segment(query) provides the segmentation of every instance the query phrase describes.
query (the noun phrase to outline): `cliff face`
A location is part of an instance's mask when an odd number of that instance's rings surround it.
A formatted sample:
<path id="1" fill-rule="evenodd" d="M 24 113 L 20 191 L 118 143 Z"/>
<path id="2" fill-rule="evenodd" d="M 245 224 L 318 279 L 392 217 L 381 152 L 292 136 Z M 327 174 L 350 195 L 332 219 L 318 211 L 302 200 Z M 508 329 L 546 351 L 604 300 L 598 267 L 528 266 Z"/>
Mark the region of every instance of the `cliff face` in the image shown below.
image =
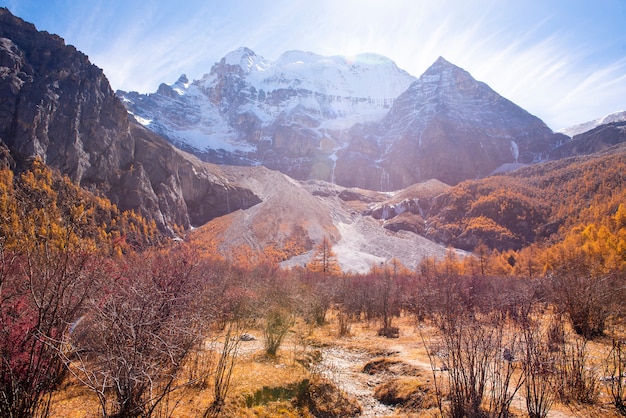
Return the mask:
<path id="1" fill-rule="evenodd" d="M 66 46 L 61 38 L 36 30 L 34 26 L 12 16 L 5 8 L 0 13 L 0 93 L 3 99 L 0 111 L 0 136 L 11 150 L 17 163 L 38 155 L 48 164 L 57 168 L 79 183 L 86 181 L 92 183 L 111 182 L 115 169 L 128 165 L 134 157 L 134 141 L 130 134 L 125 109 L 116 97 L 102 71 L 90 63 L 87 57 L 70 46 Z"/>
<path id="2" fill-rule="evenodd" d="M 184 227 L 205 222 L 213 217 L 258 203 L 259 199 L 247 189 L 242 188 L 211 172 L 217 169 L 177 150 L 156 135 L 128 119 L 127 110 L 115 95 L 101 70 L 89 62 L 88 58 L 57 36 L 37 31 L 34 26 L 15 17 L 7 9 L 0 9 L 0 140 L 5 146 L 12 165 L 19 170 L 30 159 L 38 157 L 85 188 L 102 192 L 122 209 L 133 209 L 150 219 L 154 219 L 163 230 L 170 230 L 174 223 Z"/>

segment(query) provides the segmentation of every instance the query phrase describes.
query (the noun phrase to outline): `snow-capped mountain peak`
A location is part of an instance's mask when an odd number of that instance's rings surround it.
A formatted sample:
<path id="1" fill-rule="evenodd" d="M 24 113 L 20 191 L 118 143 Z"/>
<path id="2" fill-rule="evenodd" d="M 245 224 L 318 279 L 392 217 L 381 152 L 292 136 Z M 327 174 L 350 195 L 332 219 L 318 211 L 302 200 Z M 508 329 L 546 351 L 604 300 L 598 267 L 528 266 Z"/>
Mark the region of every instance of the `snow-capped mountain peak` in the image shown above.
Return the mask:
<path id="1" fill-rule="evenodd" d="M 348 186 L 389 190 L 431 178 L 454 184 L 465 179 L 486 175 L 504 163 L 526 163 L 544 159 L 559 140 L 540 120 L 497 94 L 484 83 L 474 80 L 468 72 L 439 57 L 419 79 L 398 68 L 392 60 L 376 54 L 362 54 L 354 56 L 325 56 L 305 51 L 287 51 L 275 60 L 266 59 L 247 48 L 240 48 L 229 53 L 213 66 L 209 74 L 191 83 L 183 76 L 171 86 L 162 85 L 155 94 L 119 93 L 129 111 L 146 126 L 170 139 L 174 143 L 212 162 L 229 164 L 262 165 L 280 171 L 298 179 L 321 179 Z"/>
<path id="2" fill-rule="evenodd" d="M 245 70 L 249 70 L 254 64 L 257 56 L 253 51 L 245 47 L 241 47 L 229 53 L 222 58 L 221 63 L 231 66 L 239 66 Z"/>
<path id="3" fill-rule="evenodd" d="M 591 130 L 601 125 L 617 122 L 621 122 L 626 121 L 626 110 L 615 112 L 600 118 L 577 125 L 559 130 L 558 132 L 562 133 L 571 137 Z"/>
<path id="4" fill-rule="evenodd" d="M 190 83 L 186 75 L 187 74 L 182 74 L 179 78 L 171 87 L 174 91 L 180 95 L 184 95 L 190 84 Z"/>
<path id="5" fill-rule="evenodd" d="M 184 75 L 172 85 L 161 85 L 156 93 L 148 95 L 119 92 L 130 112 L 150 128 L 172 140 L 175 144 L 201 152 L 216 153 L 219 149 L 246 154 L 245 164 L 266 163 L 266 150 L 258 155 L 249 154 L 251 150 L 258 150 L 268 145 L 298 149 L 297 153 L 319 147 L 318 142 L 325 137 L 331 150 L 342 147 L 341 142 L 331 131 L 339 129 L 347 129 L 357 123 L 366 123 L 380 120 L 399 95 L 416 79 L 398 67 L 391 59 L 375 54 L 363 54 L 353 57 L 334 56 L 328 57 L 310 52 L 288 51 L 275 60 L 269 60 L 242 46 L 226 55 L 202 79 L 191 82 Z M 295 131 L 287 135 L 286 123 L 294 127 Z"/>

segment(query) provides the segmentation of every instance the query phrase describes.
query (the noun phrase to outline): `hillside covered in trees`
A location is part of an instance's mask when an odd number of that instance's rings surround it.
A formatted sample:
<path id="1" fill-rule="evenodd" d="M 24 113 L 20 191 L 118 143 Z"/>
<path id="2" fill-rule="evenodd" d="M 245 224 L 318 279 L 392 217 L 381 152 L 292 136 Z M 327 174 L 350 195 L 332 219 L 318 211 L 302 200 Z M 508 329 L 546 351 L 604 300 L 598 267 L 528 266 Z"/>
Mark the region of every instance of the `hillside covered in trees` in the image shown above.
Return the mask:
<path id="1" fill-rule="evenodd" d="M 619 145 L 610 152 L 566 159 L 525 167 L 508 174 L 491 176 L 484 179 L 464 182 L 436 198 L 430 211 L 431 215 L 428 221 L 428 235 L 445 242 L 449 245 L 473 250 L 480 242 L 495 250 L 519 249 L 532 244 L 543 244 L 562 240 L 567 232 L 576 225 L 602 222 L 617 211 L 620 204 L 625 202 L 624 185 L 626 178 L 626 149 Z"/>

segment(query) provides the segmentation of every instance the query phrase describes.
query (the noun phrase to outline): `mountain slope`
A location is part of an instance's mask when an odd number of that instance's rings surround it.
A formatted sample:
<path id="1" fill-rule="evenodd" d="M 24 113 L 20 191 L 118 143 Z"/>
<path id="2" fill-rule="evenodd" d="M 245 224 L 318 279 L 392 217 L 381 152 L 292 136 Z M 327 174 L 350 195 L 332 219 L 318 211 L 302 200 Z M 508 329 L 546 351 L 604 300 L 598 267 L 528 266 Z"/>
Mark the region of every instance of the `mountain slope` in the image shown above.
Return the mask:
<path id="1" fill-rule="evenodd" d="M 381 190 L 392 190 L 407 186 L 413 183 L 435 178 L 449 184 L 456 184 L 463 180 L 484 177 L 504 163 L 531 163 L 547 159 L 549 152 L 568 138 L 563 135 L 555 134 L 539 119 L 499 95 L 486 85 L 473 79 L 469 73 L 440 57 L 433 65 L 398 98 L 381 123 L 374 127 L 354 132 L 359 141 L 354 140 L 337 161 L 336 177 L 339 183 L 364 187 L 376 187 Z M 367 167 L 360 178 L 349 177 L 356 162 Z"/>
<path id="2" fill-rule="evenodd" d="M 550 159 L 557 159 L 579 155 L 587 155 L 599 152 L 626 141 L 626 121 L 614 122 L 603 124 L 583 133 L 574 136 L 572 140 L 557 148 L 550 153 Z"/>
<path id="3" fill-rule="evenodd" d="M 619 111 L 600 118 L 570 127 L 559 130 L 558 132 L 562 133 L 571 137 L 587 132 L 599 126 L 611 123 L 620 122 L 626 122 L 626 111 Z"/>
<path id="4" fill-rule="evenodd" d="M 426 218 L 425 236 L 437 242 L 441 242 L 460 248 L 472 250 L 480 243 L 499 249 L 519 249 L 533 243 L 558 242 L 572 227 L 591 222 L 597 222 L 601 219 L 613 215 L 626 198 L 626 144 L 622 143 L 593 154 L 579 156 L 527 166 L 506 174 L 461 183 L 436 197 L 433 201 Z"/>
<path id="5" fill-rule="evenodd" d="M 33 158 L 37 157 L 83 187 L 104 194 L 123 210 L 132 209 L 155 221 L 162 230 L 169 231 L 176 225 L 188 228 L 191 224 L 200 224 L 230 211 L 251 206 L 260 201 L 253 193 L 220 177 L 218 169 L 176 149 L 152 132 L 129 120 L 126 110 L 114 93 L 102 71 L 90 63 L 87 57 L 57 36 L 37 31 L 33 25 L 13 16 L 7 9 L 0 8 L 0 96 L 2 100 L 0 108 L 0 144 L 5 150 L 5 159 L 17 170 L 25 169 Z M 224 203 L 226 193 L 230 196 L 229 204 Z"/>
<path id="6" fill-rule="evenodd" d="M 364 273 L 370 270 L 372 266 L 387 262 L 395 258 L 411 269 L 415 268 L 424 257 L 444 257 L 448 248 L 411 231 L 401 230 L 394 232 L 383 227 L 384 221 L 368 215 L 370 208 L 396 198 L 400 198 L 400 194 L 381 193 L 356 189 L 348 189 L 321 181 L 314 181 L 303 183 L 294 180 L 283 174 L 260 167 L 245 169 L 250 171 L 250 175 L 246 175 L 243 184 L 262 198 L 262 202 L 248 209 L 234 212 L 213 220 L 189 233 L 187 239 L 197 246 L 212 252 L 216 251 L 232 259 L 241 259 L 248 263 L 263 254 L 276 258 L 286 267 L 307 265 L 310 261 L 316 244 L 326 237 L 330 240 L 342 271 Z"/>

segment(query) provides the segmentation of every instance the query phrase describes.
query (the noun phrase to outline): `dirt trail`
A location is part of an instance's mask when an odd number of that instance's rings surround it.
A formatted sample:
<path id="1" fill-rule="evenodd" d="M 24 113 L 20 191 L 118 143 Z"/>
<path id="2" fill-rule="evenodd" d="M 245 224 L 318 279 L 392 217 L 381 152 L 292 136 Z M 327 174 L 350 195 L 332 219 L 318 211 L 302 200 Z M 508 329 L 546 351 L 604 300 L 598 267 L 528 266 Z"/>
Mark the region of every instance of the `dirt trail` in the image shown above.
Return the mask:
<path id="1" fill-rule="evenodd" d="M 369 353 L 365 351 L 360 351 L 350 350 L 340 347 L 331 347 L 322 350 L 322 362 L 318 365 L 320 373 L 332 381 L 348 394 L 357 398 L 363 408 L 362 417 L 380 417 L 393 414 L 395 410 L 391 407 L 383 404 L 373 397 L 374 388 L 385 379 L 379 376 L 362 373 L 362 368 L 368 361 L 374 357 Z"/>
<path id="2" fill-rule="evenodd" d="M 404 334 L 399 340 L 376 338 L 376 352 L 372 352 L 372 345 L 367 349 L 359 346 L 360 337 L 355 338 L 349 342 L 356 345 L 351 347 L 341 344 L 327 346 L 320 349 L 322 355 L 321 361 L 314 366 L 313 372 L 318 373 L 329 379 L 349 395 L 357 398 L 363 409 L 361 417 L 375 417 L 396 416 L 399 412 L 393 407 L 380 403 L 374 396 L 375 387 L 391 378 L 389 374 L 383 373 L 370 375 L 362 372 L 364 366 L 373 359 L 383 356 L 389 356 L 422 370 L 427 374 L 431 374 L 432 370 L 430 362 L 421 349 L 424 343 L 416 342 L 414 332 L 405 329 Z M 262 351 L 263 345 L 260 339 L 242 342 L 239 349 L 239 355 L 246 357 Z M 548 418 L 572 418 L 582 416 L 573 412 L 553 409 L 548 413 Z M 513 401 L 513 408 L 519 411 L 526 411 L 523 389 L 519 390 Z"/>
<path id="3" fill-rule="evenodd" d="M 322 360 L 318 367 L 318 372 L 331 380 L 348 394 L 357 398 L 363 407 L 362 417 L 383 417 L 387 415 L 393 415 L 397 412 L 393 407 L 380 403 L 374 396 L 374 388 L 390 376 L 380 375 L 370 375 L 362 372 L 364 365 L 376 356 L 365 350 L 353 350 L 338 346 L 322 349 Z M 431 363 L 415 357 L 404 344 L 388 345 L 385 350 L 410 365 L 416 366 L 428 373 L 432 372 Z M 525 411 L 525 400 L 521 388 L 514 398 L 513 405 L 516 410 Z M 570 418 L 577 415 L 553 409 L 548 414 L 548 418 Z"/>

